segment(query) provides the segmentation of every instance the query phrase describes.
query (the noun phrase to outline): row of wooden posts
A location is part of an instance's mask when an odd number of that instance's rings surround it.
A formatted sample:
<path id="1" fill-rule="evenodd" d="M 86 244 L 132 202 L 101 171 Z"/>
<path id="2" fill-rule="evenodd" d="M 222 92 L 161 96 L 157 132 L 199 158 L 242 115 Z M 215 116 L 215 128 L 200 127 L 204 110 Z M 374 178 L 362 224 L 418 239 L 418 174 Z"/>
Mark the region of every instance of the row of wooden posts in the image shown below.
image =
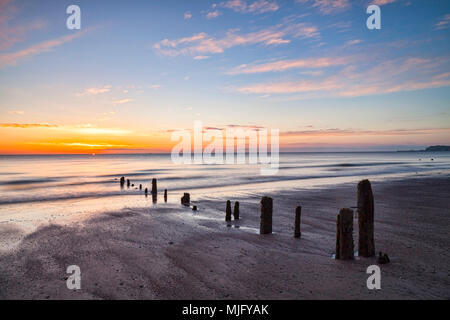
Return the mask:
<path id="1" fill-rule="evenodd" d="M 157 179 L 153 178 L 152 181 L 152 188 L 151 193 L 153 200 L 154 203 L 156 203 L 157 199 Z M 125 179 L 125 177 L 121 177 L 120 180 L 120 185 L 122 189 L 125 185 L 125 180 L 128 188 L 129 188 L 134 186 L 129 179 Z M 164 192 L 164 201 L 167 202 L 167 189 L 165 189 Z M 148 196 L 148 188 L 145 188 L 144 192 L 146 197 Z M 139 190 L 142 190 L 143 188 L 142 184 L 139 185 Z"/>
<path id="2" fill-rule="evenodd" d="M 371 257 L 375 255 L 374 234 L 374 200 L 370 180 L 363 180 L 358 183 L 357 192 L 357 207 L 359 232 L 358 245 L 358 255 L 364 257 Z M 336 249 L 335 259 L 350 260 L 354 259 L 353 223 L 354 213 L 352 209 L 348 208 L 342 208 L 337 216 Z M 272 234 L 273 199 L 264 195 L 261 200 L 260 205 L 260 234 Z M 295 210 L 294 225 L 294 238 L 301 238 L 300 222 L 302 206 L 297 206 Z M 231 221 L 231 202 L 228 200 L 226 204 L 226 208 L 225 221 Z M 239 202 L 235 202 L 234 219 L 239 219 Z"/>
<path id="3" fill-rule="evenodd" d="M 357 199 L 358 227 L 359 234 L 358 241 L 358 255 L 364 257 L 371 257 L 375 255 L 374 234 L 374 200 L 370 180 L 363 180 L 358 183 L 357 190 Z M 351 208 L 342 208 L 337 216 L 336 249 L 335 259 L 346 260 L 354 259 L 353 223 L 354 213 Z M 272 234 L 273 198 L 265 196 L 261 198 L 260 207 L 260 234 Z M 239 202 L 235 201 L 233 214 L 231 208 L 231 201 L 227 200 L 226 204 L 225 217 L 225 221 L 231 221 L 232 213 L 234 220 L 239 220 Z M 301 206 L 297 206 L 295 210 L 294 227 L 294 238 L 301 238 L 300 222 L 301 224 Z M 154 203 L 157 197 L 157 181 L 154 177 L 152 180 L 152 188 L 151 192 Z M 181 200 L 181 204 L 185 206 L 190 206 L 190 194 L 185 192 Z M 125 184 L 125 177 L 121 177 L 120 182 L 122 189 Z M 164 201 L 167 202 L 167 188 L 164 191 Z M 127 187 L 133 186 L 129 179 L 126 179 Z M 145 187 L 145 195 L 148 196 L 148 189 Z M 194 205 L 192 210 L 197 211 L 197 206 Z M 139 190 L 142 190 L 142 184 L 139 184 Z"/>

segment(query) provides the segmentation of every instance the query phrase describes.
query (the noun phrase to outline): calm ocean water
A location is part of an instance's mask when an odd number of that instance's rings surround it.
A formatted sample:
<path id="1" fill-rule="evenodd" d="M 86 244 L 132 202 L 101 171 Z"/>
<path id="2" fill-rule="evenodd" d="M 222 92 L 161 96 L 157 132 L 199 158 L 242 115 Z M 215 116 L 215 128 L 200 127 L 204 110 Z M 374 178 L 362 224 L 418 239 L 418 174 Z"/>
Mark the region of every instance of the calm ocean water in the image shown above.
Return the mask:
<path id="1" fill-rule="evenodd" d="M 382 153 L 300 153 L 280 155 L 280 168 L 277 175 L 269 176 L 261 176 L 259 166 L 251 165 L 176 165 L 171 162 L 170 155 L 98 155 L 0 156 L 0 219 L 16 215 L 53 214 L 72 212 L 77 213 L 120 209 L 126 207 L 152 206 L 151 197 L 145 198 L 142 191 L 135 189 L 140 184 L 151 189 L 151 178 L 158 178 L 159 200 L 161 202 L 163 189 L 169 189 L 169 201 L 178 203 L 183 192 L 190 192 L 194 199 L 222 197 L 228 195 L 259 194 L 276 190 L 302 188 L 319 188 L 333 184 L 357 181 L 362 178 L 383 179 L 404 176 L 446 174 L 450 173 L 450 152 L 384 152 Z M 121 189 L 118 180 L 122 175 L 129 179 L 136 187 Z"/>

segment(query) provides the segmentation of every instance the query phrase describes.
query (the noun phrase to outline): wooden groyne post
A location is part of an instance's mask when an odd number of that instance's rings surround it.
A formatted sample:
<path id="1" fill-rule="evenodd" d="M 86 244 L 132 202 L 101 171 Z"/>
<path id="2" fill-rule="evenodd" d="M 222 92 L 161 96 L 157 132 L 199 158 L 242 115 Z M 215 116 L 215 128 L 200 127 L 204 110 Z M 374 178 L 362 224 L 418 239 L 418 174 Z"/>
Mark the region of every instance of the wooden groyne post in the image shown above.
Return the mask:
<path id="1" fill-rule="evenodd" d="M 152 194 L 156 195 L 157 193 L 157 179 L 153 178 L 152 181 Z"/>
<path id="2" fill-rule="evenodd" d="M 236 201 L 234 207 L 233 214 L 234 220 L 239 220 L 239 201 Z"/>
<path id="3" fill-rule="evenodd" d="M 129 179 L 127 179 L 127 187 L 129 188 L 131 183 Z"/>
<path id="4" fill-rule="evenodd" d="M 301 206 L 297 206 L 295 212 L 294 230 L 294 237 L 296 238 L 300 238 L 301 236 L 300 224 L 301 222 Z"/>
<path id="5" fill-rule="evenodd" d="M 232 213 L 231 208 L 231 201 L 229 200 L 227 200 L 226 205 L 226 210 L 225 221 L 231 221 L 231 217 Z"/>
<path id="6" fill-rule="evenodd" d="M 261 209 L 260 218 L 260 234 L 271 234 L 272 232 L 272 223 L 273 203 L 273 199 L 265 196 L 261 200 L 260 205 Z"/>
<path id="7" fill-rule="evenodd" d="M 167 202 L 167 189 L 165 189 L 164 192 L 164 201 Z"/>
<path id="8" fill-rule="evenodd" d="M 120 180 L 120 184 L 122 188 L 124 187 L 125 183 L 125 177 L 121 177 Z"/>
<path id="9" fill-rule="evenodd" d="M 336 248 L 336 259 L 343 260 L 354 260 L 354 253 L 353 230 L 353 210 L 346 208 L 342 208 L 337 217 L 337 225 Z"/>
<path id="10" fill-rule="evenodd" d="M 359 256 L 366 257 L 370 257 L 375 256 L 374 233 L 374 200 L 370 180 L 363 180 L 358 183 L 357 192 L 357 205 L 359 234 L 358 241 L 358 252 Z"/>
<path id="11" fill-rule="evenodd" d="M 181 199 L 181 204 L 185 206 L 190 206 L 190 194 L 188 193 L 184 193 L 183 197 Z"/>

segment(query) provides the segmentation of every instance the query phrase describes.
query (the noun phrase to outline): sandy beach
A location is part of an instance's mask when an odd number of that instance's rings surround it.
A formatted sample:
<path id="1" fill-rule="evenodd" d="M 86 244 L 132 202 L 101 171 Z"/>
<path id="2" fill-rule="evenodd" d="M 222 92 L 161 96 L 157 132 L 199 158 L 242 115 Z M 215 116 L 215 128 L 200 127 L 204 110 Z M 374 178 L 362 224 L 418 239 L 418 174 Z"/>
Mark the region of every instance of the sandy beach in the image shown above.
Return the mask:
<path id="1" fill-rule="evenodd" d="M 242 199 L 231 199 L 240 201 L 240 221 L 225 222 L 225 201 L 202 200 L 191 194 L 194 204 L 199 207 L 198 213 L 175 203 L 163 203 L 161 193 L 158 204 L 145 208 L 131 208 L 116 212 L 107 212 L 73 223 L 60 222 L 44 223 L 32 232 L 25 232 L 19 223 L 1 223 L 0 230 L 2 249 L 0 259 L 0 299 L 450 299 L 450 256 L 449 252 L 450 210 L 448 203 L 450 196 L 450 176 L 406 178 L 372 182 L 375 201 L 375 250 L 388 253 L 392 263 L 381 266 L 381 290 L 368 290 L 366 268 L 377 263 L 376 258 L 357 258 L 353 261 L 338 261 L 333 259 L 336 233 L 336 216 L 340 208 L 356 206 L 356 183 L 350 183 L 319 189 L 303 189 L 269 195 L 274 198 L 273 235 L 259 235 L 259 202 L 263 193 Z M 66 267 L 77 264 L 81 269 L 81 290 L 69 290 L 66 286 Z M 302 205 L 301 240 L 293 237 L 295 205 Z M 357 242 L 357 221 L 355 216 L 354 238 Z"/>

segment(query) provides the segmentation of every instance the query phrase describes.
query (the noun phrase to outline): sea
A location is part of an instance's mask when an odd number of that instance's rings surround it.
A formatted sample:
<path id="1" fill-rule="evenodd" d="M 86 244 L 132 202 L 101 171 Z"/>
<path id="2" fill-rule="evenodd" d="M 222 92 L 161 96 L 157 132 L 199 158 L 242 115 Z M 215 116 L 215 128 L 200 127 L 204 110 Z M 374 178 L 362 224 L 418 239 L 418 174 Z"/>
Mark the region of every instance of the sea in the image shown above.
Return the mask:
<path id="1" fill-rule="evenodd" d="M 366 178 L 376 181 L 409 177 L 423 177 L 435 175 L 448 175 L 450 171 L 450 152 L 342 152 L 338 153 L 281 153 L 278 172 L 273 175 L 261 175 L 261 165 L 247 164 L 175 164 L 172 160 L 170 154 L 68 155 L 0 155 L 0 223 L 35 217 L 55 217 L 59 215 L 82 214 L 94 214 L 98 212 L 115 211 L 125 208 L 150 207 L 163 203 L 163 191 L 168 189 L 168 203 L 179 204 L 183 192 L 189 192 L 192 199 L 223 199 L 227 197 L 244 197 L 250 195 L 265 195 L 286 190 L 327 188 L 333 185 L 356 182 Z M 158 194 L 156 205 L 150 195 L 146 197 L 143 190 L 147 188 L 151 191 L 151 180 L 157 178 Z M 122 188 L 119 183 L 121 176 L 130 180 L 131 186 Z"/>

